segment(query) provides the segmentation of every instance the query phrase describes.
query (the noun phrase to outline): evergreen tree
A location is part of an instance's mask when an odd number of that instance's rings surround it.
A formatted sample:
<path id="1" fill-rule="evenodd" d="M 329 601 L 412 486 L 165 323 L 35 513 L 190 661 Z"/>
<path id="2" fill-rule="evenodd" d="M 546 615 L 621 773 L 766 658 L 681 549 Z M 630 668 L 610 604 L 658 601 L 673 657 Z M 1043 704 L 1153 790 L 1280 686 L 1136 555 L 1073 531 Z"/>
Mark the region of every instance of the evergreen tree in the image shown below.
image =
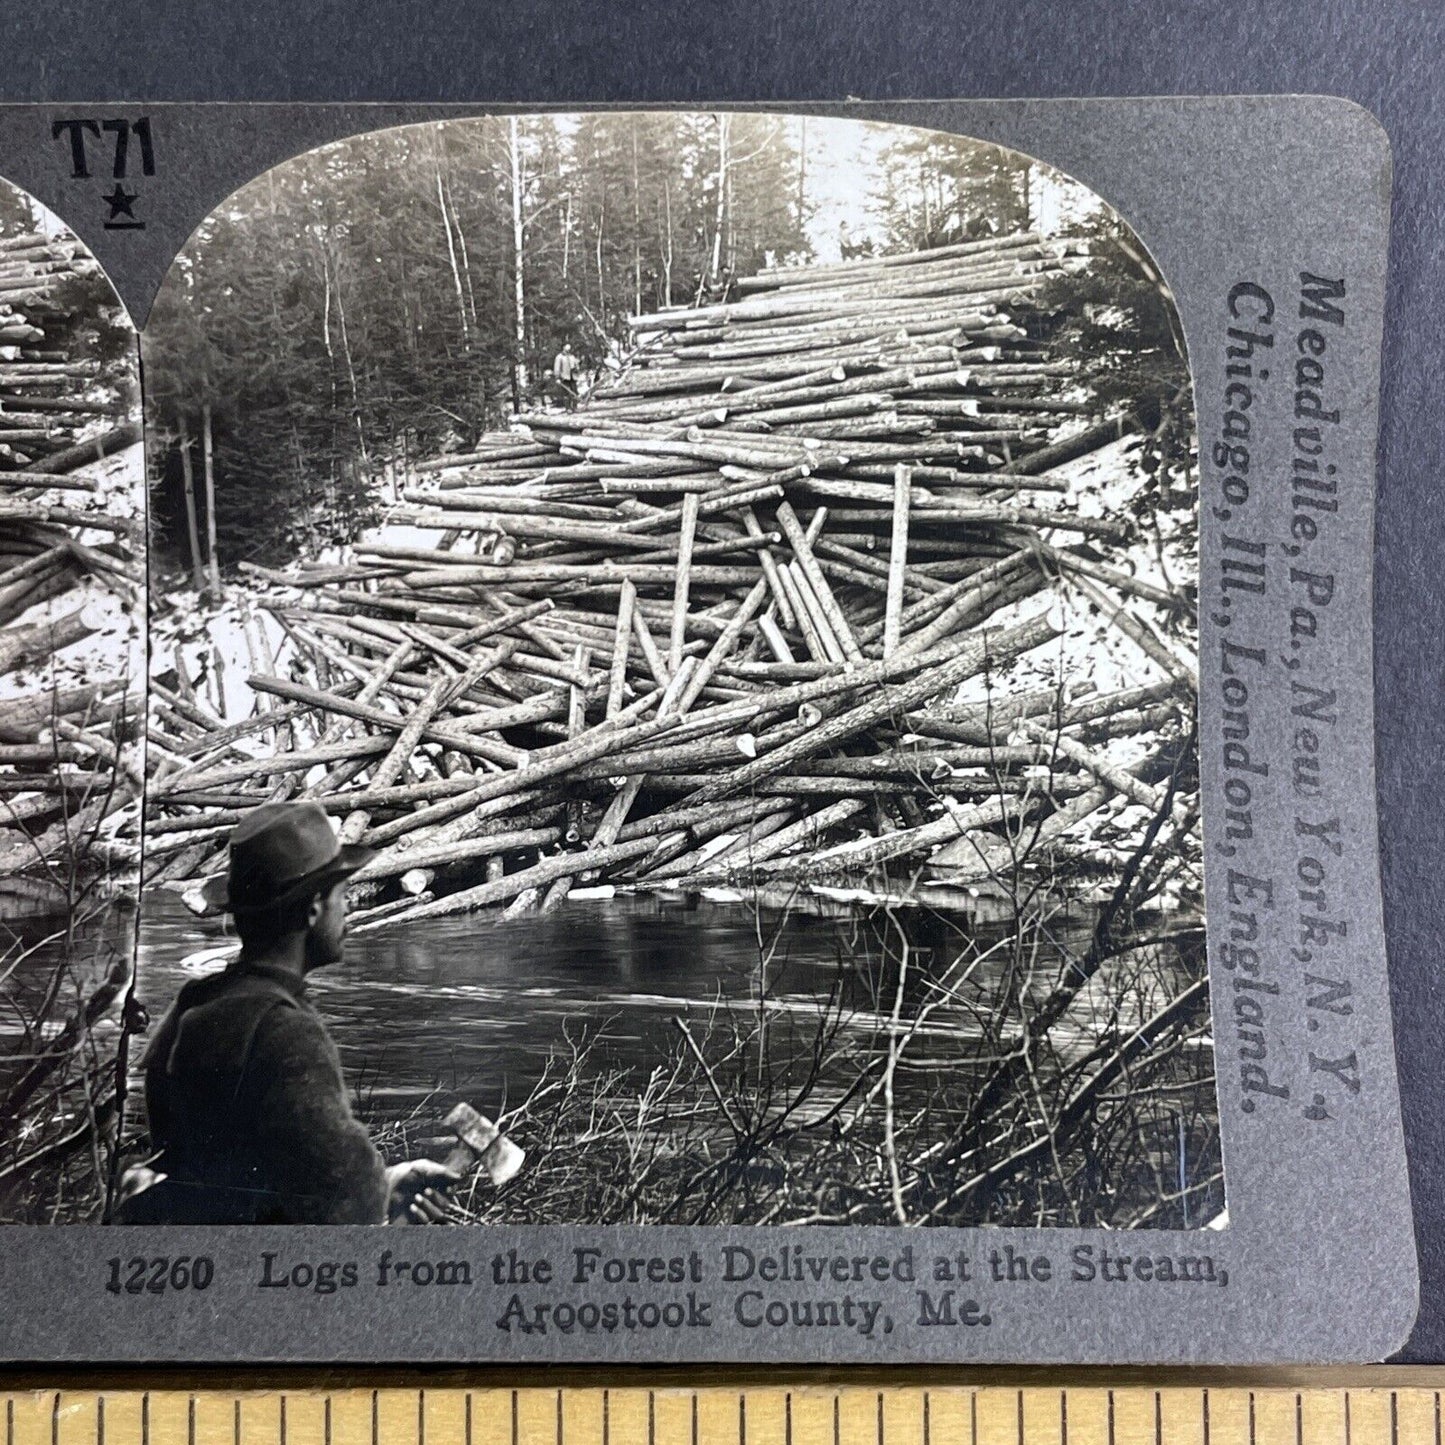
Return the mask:
<path id="1" fill-rule="evenodd" d="M 224 572 L 244 560 L 274 562 L 356 536 L 388 498 L 381 477 L 408 457 L 464 448 L 512 413 L 541 403 L 552 356 L 569 341 L 587 371 L 617 363 L 631 343 L 628 316 L 725 292 L 734 277 L 809 257 L 809 206 L 799 120 L 764 115 L 671 112 L 477 118 L 399 128 L 338 142 L 287 162 L 237 192 L 207 220 L 177 262 L 158 299 L 145 337 L 158 551 L 198 572 L 208 523 L 203 442 L 208 418 L 213 447 L 216 560 Z"/>
<path id="2" fill-rule="evenodd" d="M 888 249 L 905 252 L 1027 230 L 1030 222 L 1030 174 L 1032 162 L 1021 153 L 997 146 L 929 131 L 909 131 L 885 148 L 873 206 L 886 232 Z"/>
<path id="3" fill-rule="evenodd" d="M 1180 524 L 1197 537 L 1194 458 L 1195 420 L 1186 350 L 1175 304 L 1165 280 L 1135 233 L 1116 213 L 1102 206 L 1072 226 L 1072 242 L 1088 250 L 1089 267 L 1042 289 L 1043 308 L 1055 303 L 1047 323 L 1054 348 L 1081 361 L 1081 383 L 1087 398 L 1102 415 L 1130 415 L 1145 435 L 1141 467 L 1149 481 L 1129 503 L 1137 517 L 1147 525 L 1161 509 L 1178 514 Z"/>

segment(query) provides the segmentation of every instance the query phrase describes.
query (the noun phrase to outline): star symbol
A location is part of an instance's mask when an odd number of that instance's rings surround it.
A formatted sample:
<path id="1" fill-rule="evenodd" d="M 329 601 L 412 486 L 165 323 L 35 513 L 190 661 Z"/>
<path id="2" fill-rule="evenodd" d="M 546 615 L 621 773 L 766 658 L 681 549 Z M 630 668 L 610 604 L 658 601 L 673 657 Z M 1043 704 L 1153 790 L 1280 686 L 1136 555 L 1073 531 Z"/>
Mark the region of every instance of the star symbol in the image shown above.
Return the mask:
<path id="1" fill-rule="evenodd" d="M 123 215 L 134 219 L 133 203 L 138 199 L 138 193 L 127 192 L 118 181 L 112 192 L 102 198 L 110 208 L 110 219 L 114 220 Z"/>

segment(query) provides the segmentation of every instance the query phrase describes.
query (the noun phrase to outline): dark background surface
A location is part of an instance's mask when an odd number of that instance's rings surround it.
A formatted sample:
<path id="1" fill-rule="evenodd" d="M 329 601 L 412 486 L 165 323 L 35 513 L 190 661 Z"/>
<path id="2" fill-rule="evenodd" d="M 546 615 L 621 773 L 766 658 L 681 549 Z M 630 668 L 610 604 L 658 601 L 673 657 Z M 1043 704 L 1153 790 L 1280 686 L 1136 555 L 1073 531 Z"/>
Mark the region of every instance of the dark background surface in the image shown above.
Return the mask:
<path id="1" fill-rule="evenodd" d="M 307 4 L 304 0 L 166 0 L 145 4 L 2 1 L 0 11 L 0 100 L 688 102 L 1327 92 L 1365 105 L 1385 124 L 1394 148 L 1394 203 L 1376 540 L 1376 677 L 1379 793 L 1385 905 L 1401 1080 L 1420 1243 L 1423 1309 L 1405 1359 L 1445 1363 L 1445 1091 L 1439 1088 L 1445 997 L 1434 944 L 1445 929 L 1445 833 L 1442 620 L 1445 616 L 1445 416 L 1440 383 L 1445 352 L 1445 16 L 1436 0 L 1163 0 L 832 0 L 731 0 L 725 5 L 684 5 L 675 0 L 385 1 Z"/>

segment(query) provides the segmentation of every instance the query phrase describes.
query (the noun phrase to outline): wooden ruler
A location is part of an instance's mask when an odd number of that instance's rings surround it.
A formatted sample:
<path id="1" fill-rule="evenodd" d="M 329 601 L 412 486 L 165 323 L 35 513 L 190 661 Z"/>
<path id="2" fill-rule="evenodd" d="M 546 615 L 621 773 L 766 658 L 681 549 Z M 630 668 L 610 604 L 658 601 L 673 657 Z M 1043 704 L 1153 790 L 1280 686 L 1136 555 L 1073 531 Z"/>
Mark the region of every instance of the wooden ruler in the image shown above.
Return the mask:
<path id="1" fill-rule="evenodd" d="M 508 1388 L 172 1389 L 28 1390 L 2 1394 L 4 1445 L 1418 1445 L 1442 1445 L 1441 1392 L 1428 1384 L 1362 1387 L 1123 1386 L 887 1385 L 580 1386 Z"/>

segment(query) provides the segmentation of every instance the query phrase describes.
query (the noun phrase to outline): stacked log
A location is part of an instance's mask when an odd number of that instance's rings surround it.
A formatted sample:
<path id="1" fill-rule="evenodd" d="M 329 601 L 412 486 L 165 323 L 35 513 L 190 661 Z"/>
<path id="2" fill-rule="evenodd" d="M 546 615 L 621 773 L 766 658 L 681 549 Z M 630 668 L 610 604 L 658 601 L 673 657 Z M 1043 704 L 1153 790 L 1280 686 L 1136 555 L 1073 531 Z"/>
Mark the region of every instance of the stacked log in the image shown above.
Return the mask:
<path id="1" fill-rule="evenodd" d="M 137 663 L 144 602 L 144 535 L 138 473 L 140 425 L 128 415 L 133 399 L 100 382 L 88 335 L 97 322 L 72 295 L 73 282 L 95 273 L 95 264 L 71 243 L 24 234 L 0 242 L 0 877 L 7 893 L 33 894 L 38 903 L 73 886 L 79 874 L 135 865 L 137 840 L 117 838 L 117 814 L 138 804 L 143 782 L 139 738 L 144 726 L 143 676 Z"/>
<path id="2" fill-rule="evenodd" d="M 529 410 L 467 452 L 421 462 L 386 525 L 337 562 L 244 568 L 283 645 L 250 676 L 255 712 L 235 722 L 162 696 L 151 726 L 168 753 L 148 792 L 147 862 L 152 880 L 183 886 L 222 869 L 226 829 L 262 799 L 315 798 L 379 855 L 359 876 L 365 928 L 476 909 L 554 908 L 576 887 L 817 881 L 917 868 L 963 837 L 1001 846 L 1025 827 L 1076 830 L 1119 799 L 1160 814 L 1160 829 L 1193 829 L 1192 780 L 1177 767 L 1193 708 L 1195 676 L 1185 591 L 1134 576 L 1132 518 L 1071 486 L 1079 465 L 1128 451 L 1130 418 L 1097 414 L 1075 362 L 1048 347 L 1041 295 L 1089 266 L 1088 257 L 1026 234 L 859 262 L 771 271 L 738 283 L 726 302 L 634 317 L 631 361 L 573 411 Z M 1130 649 L 1141 682 L 1106 694 L 1013 683 L 1018 660 L 1041 655 L 1085 611 Z"/>
<path id="3" fill-rule="evenodd" d="M 0 240 L 0 472 L 31 470 L 65 475 L 80 461 L 66 456 L 84 437 L 88 440 L 114 408 L 111 402 L 93 394 L 99 364 L 86 354 L 85 333 L 96 321 L 77 294 L 76 282 L 100 275 L 100 267 L 72 240 L 27 233 Z"/>

